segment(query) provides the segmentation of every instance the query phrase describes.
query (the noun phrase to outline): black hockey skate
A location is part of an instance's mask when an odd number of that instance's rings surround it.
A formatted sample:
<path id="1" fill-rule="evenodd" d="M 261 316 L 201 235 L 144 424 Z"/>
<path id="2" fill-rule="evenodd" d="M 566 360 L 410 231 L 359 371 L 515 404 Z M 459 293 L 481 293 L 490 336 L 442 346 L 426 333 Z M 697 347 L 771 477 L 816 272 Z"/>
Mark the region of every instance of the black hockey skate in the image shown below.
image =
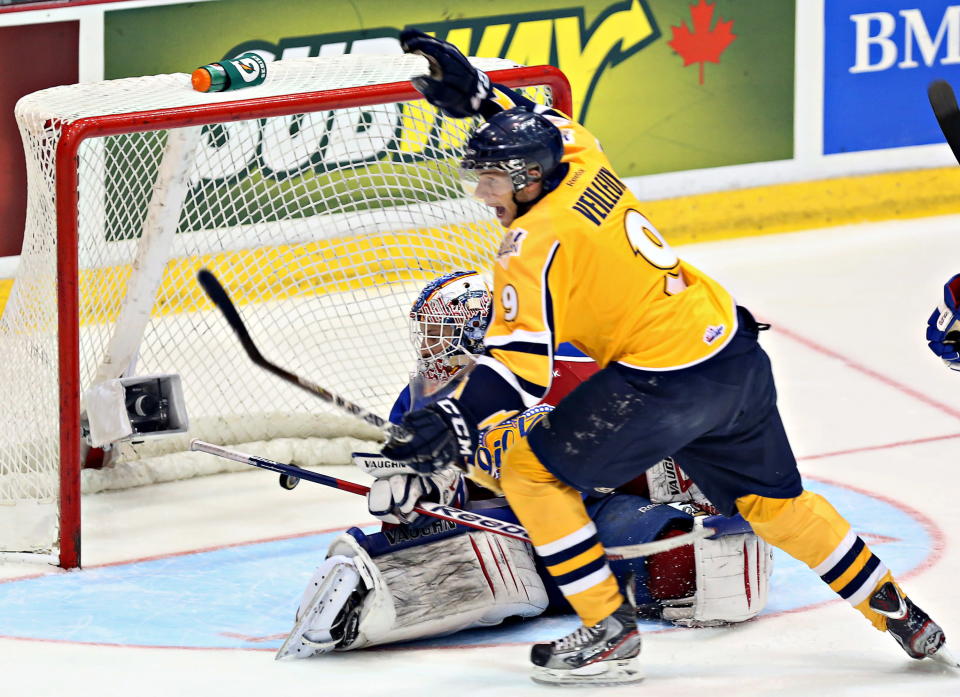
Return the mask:
<path id="1" fill-rule="evenodd" d="M 531 660 L 534 665 L 531 677 L 537 683 L 568 686 L 581 685 L 614 685 L 638 682 L 643 676 L 640 670 L 639 657 L 642 639 L 637 629 L 635 610 L 629 603 L 624 603 L 613 614 L 591 627 L 583 626 L 565 637 L 550 643 L 535 644 L 531 651 Z"/>
<path id="2" fill-rule="evenodd" d="M 887 630 L 896 640 L 911 658 L 920 659 L 929 657 L 954 667 L 958 667 L 956 661 L 945 648 L 945 638 L 942 628 L 908 598 L 902 594 L 892 582 L 886 582 L 868 600 L 871 608 L 887 617 Z"/>

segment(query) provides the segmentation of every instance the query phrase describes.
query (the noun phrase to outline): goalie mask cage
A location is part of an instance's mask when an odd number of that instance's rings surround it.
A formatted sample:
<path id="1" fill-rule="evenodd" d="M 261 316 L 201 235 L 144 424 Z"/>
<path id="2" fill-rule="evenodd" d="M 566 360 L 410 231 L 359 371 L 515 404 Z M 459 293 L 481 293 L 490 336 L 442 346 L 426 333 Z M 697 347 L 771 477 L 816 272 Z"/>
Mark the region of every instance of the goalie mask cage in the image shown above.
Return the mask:
<path id="1" fill-rule="evenodd" d="M 213 94 L 195 93 L 186 74 L 160 75 L 50 88 L 23 97 L 15 108 L 28 168 L 28 213 L 20 268 L 0 323 L 3 398 L 0 402 L 0 551 L 50 553 L 65 569 L 80 566 L 80 493 L 85 492 L 194 475 L 210 455 L 186 452 L 190 437 L 248 447 L 254 453 L 311 466 L 329 460 L 327 435 L 378 436 L 373 428 L 334 414 L 319 400 L 255 367 L 194 279 L 200 267 L 214 271 L 233 298 L 264 355 L 369 408 L 384 414 L 402 387 L 416 359 L 408 337 L 407 312 L 424 282 L 458 268 L 489 272 L 502 232 L 490 209 L 465 195 L 457 175 L 458 155 L 475 121 L 444 118 L 413 90 L 408 78 L 427 72 L 426 60 L 415 56 L 346 56 L 271 62 L 264 84 L 242 91 Z M 106 452 L 110 465 L 100 470 L 82 469 L 81 395 L 93 385 L 119 376 L 179 373 L 190 423 L 189 434 L 117 443 Z M 494 80 L 570 113 L 569 85 L 559 71 L 548 66 L 528 68 L 497 59 L 474 60 Z M 284 445 L 284 451 L 263 451 L 267 442 Z"/>

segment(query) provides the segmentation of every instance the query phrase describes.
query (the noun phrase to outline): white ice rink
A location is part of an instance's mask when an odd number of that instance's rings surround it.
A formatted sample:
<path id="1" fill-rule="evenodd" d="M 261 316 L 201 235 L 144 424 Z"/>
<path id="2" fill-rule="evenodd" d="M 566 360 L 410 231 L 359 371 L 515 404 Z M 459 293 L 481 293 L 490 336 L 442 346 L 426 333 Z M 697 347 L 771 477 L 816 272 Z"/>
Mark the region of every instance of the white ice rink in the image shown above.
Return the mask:
<path id="1" fill-rule="evenodd" d="M 360 497 L 304 483 L 292 493 L 280 489 L 273 474 L 251 471 L 84 497 L 83 571 L 68 574 L 34 564 L 0 565 L 0 636 L 0 652 L 0 695 L 95 697 L 172 695 L 250 697 L 277 695 L 331 697 L 414 695 L 474 697 L 544 695 L 555 689 L 532 684 L 527 674 L 526 628 L 502 630 L 492 645 L 465 646 L 462 634 L 442 648 L 419 647 L 361 651 L 302 661 L 273 661 L 278 632 L 289 624 L 302 584 L 324 552 L 320 544 L 296 562 L 295 577 L 277 603 L 283 626 L 271 619 L 258 626 L 255 605 L 291 576 L 288 557 L 262 552 L 270 571 L 229 584 L 230 576 L 211 585 L 204 574 L 228 556 L 273 549 L 287 540 L 325 539 L 307 534 L 372 522 Z M 915 522 L 915 549 L 886 563 L 904 574 L 908 593 L 943 625 L 955 653 L 960 655 L 960 503 L 960 373 L 949 372 L 924 346 L 924 326 L 947 278 L 960 270 L 960 216 L 830 229 L 683 247 L 680 255 L 724 282 L 740 301 L 774 329 L 761 335 L 779 381 L 780 407 L 804 475 L 851 492 L 850 507 L 869 500 Z M 614 695 L 875 695 L 917 696 L 960 695 L 960 676 L 931 662 L 910 661 L 890 637 L 876 632 L 843 601 L 794 601 L 800 586 L 818 589 L 822 582 L 811 572 L 796 578 L 774 577 L 770 612 L 738 627 L 698 630 L 649 628 L 642 653 L 647 680 L 633 687 L 578 689 L 570 693 Z M 206 648 L 188 638 L 192 628 L 225 622 L 220 601 L 232 601 L 237 622 L 251 624 L 244 648 Z M 861 532 L 872 534 L 881 559 L 898 534 L 859 520 L 862 513 L 835 502 Z M 44 636 L 13 625 L 13 616 L 64 628 Z M 546 636 L 558 636 L 571 628 L 561 619 L 546 619 L 532 625 Z M 143 640 L 164 624 L 167 646 Z M 167 583 L 162 598 L 148 598 L 161 574 Z M 92 588 L 100 604 L 80 603 L 80 595 Z M 364 475 L 333 467 L 329 473 L 360 480 Z M 125 564 L 146 557 L 161 557 L 158 562 Z M 130 641 L 114 640 L 120 630 Z"/>

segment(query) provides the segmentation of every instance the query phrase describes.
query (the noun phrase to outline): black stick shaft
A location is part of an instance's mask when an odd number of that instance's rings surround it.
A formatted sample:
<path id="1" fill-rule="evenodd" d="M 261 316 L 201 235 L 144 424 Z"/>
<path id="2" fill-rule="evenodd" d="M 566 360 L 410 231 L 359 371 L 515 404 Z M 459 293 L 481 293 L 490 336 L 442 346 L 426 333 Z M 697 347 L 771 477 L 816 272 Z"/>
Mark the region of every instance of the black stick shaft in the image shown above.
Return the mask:
<path id="1" fill-rule="evenodd" d="M 942 80 L 938 80 L 931 83 L 928 88 L 928 97 L 939 125 L 956 158 L 960 163 L 960 113 L 954 91 L 950 84 Z"/>
<path id="2" fill-rule="evenodd" d="M 240 315 L 226 291 L 213 273 L 206 269 L 201 269 L 197 275 L 197 280 L 209 298 L 221 312 L 239 339 L 245 351 L 254 364 L 272 373 L 284 381 L 297 386 L 344 411 L 401 438 L 406 433 L 376 414 L 326 389 L 307 379 L 277 365 L 264 357 L 253 341 Z"/>

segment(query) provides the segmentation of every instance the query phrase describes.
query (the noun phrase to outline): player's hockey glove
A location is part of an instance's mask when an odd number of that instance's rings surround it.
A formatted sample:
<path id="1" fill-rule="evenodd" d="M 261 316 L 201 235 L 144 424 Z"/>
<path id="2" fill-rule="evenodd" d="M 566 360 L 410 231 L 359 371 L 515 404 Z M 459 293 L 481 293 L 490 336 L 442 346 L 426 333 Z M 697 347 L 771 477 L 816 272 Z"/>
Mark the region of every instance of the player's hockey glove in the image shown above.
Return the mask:
<path id="1" fill-rule="evenodd" d="M 960 274 L 952 277 L 944 286 L 944 299 L 933 312 L 928 320 L 926 336 L 930 349 L 943 360 L 946 365 L 954 370 L 960 371 L 960 324 Z"/>
<path id="2" fill-rule="evenodd" d="M 429 102 L 447 115 L 456 118 L 463 118 L 478 115 L 482 103 L 491 93 L 490 81 L 487 75 L 473 67 L 464 55 L 452 44 L 432 37 L 415 29 L 406 29 L 399 36 L 404 52 L 420 55 L 426 58 L 429 64 L 430 73 L 412 78 L 411 83 Z"/>
<path id="3" fill-rule="evenodd" d="M 407 438 L 392 436 L 381 451 L 384 456 L 401 462 L 422 474 L 430 474 L 443 467 L 454 466 L 466 471 L 467 464 L 472 457 L 477 437 L 476 428 L 471 419 L 465 415 L 459 404 L 451 398 L 444 398 L 437 402 L 405 414 L 401 425 L 410 434 Z"/>

